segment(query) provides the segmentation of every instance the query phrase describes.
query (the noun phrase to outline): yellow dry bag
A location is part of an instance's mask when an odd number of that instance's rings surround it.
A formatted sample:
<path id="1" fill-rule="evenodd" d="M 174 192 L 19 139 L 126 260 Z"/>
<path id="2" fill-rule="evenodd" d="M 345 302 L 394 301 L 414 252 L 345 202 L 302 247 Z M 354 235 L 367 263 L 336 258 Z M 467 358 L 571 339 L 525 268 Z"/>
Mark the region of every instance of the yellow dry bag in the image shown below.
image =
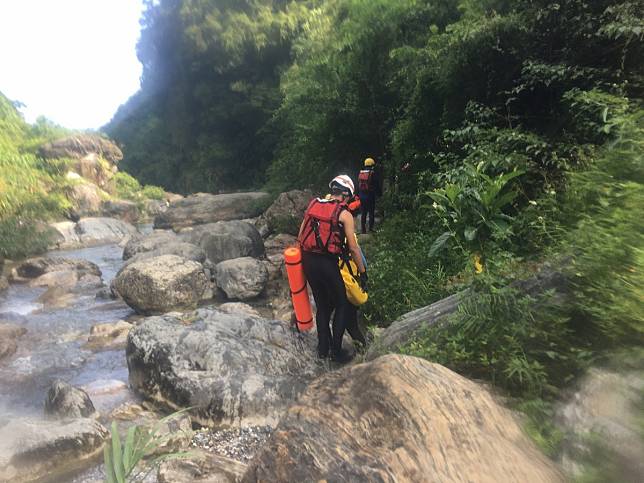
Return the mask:
<path id="1" fill-rule="evenodd" d="M 350 303 L 355 306 L 359 306 L 365 303 L 368 299 L 368 292 L 363 291 L 357 279 L 358 270 L 356 264 L 351 260 L 346 261 L 340 258 L 339 262 L 340 272 L 344 282 L 347 298 Z"/>

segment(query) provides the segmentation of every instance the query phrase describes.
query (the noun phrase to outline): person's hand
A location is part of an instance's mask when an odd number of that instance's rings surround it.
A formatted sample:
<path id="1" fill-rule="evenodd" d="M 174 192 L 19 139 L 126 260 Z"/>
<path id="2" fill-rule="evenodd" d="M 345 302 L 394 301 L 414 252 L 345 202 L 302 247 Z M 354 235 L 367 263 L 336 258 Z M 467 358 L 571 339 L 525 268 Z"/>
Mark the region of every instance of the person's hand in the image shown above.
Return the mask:
<path id="1" fill-rule="evenodd" d="M 369 291 L 368 290 L 368 282 L 367 271 L 363 272 L 359 275 L 359 282 L 361 289 L 365 292 Z"/>

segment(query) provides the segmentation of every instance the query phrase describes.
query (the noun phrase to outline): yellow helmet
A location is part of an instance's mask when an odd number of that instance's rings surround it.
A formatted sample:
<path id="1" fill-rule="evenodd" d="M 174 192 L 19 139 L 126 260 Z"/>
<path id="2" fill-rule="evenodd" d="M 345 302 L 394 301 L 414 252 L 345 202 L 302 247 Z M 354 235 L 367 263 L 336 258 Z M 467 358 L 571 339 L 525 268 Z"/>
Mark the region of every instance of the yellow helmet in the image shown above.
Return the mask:
<path id="1" fill-rule="evenodd" d="M 367 167 L 374 166 L 375 164 L 375 163 L 374 159 L 370 158 L 366 158 L 364 162 L 364 166 Z"/>

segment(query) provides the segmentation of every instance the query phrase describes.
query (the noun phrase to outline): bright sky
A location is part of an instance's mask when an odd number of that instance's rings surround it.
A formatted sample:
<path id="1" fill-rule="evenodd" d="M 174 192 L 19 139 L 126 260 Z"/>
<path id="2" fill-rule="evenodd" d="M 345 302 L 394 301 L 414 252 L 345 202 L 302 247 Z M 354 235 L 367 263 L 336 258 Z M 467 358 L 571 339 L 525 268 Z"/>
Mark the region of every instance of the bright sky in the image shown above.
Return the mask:
<path id="1" fill-rule="evenodd" d="M 70 128 L 97 128 L 108 122 L 119 106 L 138 90 L 141 66 L 136 57 L 135 47 L 140 31 L 139 19 L 143 9 L 142 0 L 0 0 L 0 91 L 10 99 L 27 104 L 22 110 L 27 122 L 33 122 L 39 115 L 43 115 L 57 123 Z"/>

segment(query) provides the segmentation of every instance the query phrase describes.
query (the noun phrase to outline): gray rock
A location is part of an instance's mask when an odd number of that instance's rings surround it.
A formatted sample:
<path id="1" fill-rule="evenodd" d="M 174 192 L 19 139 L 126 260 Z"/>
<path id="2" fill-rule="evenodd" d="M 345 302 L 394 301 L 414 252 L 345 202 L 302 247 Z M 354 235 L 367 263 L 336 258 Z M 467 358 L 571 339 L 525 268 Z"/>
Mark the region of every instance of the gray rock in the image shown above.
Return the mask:
<path id="1" fill-rule="evenodd" d="M 85 157 L 89 154 L 96 154 L 102 157 L 108 161 L 115 164 L 119 162 L 123 157 L 121 150 L 113 142 L 106 138 L 97 135 L 79 134 L 60 139 L 43 145 L 39 150 L 41 156 L 48 159 L 64 158 L 81 159 Z"/>
<path id="2" fill-rule="evenodd" d="M 102 273 L 97 265 L 89 261 L 78 259 L 68 259 L 60 257 L 52 257 L 50 258 L 42 257 L 27 260 L 13 268 L 11 277 L 14 282 L 25 282 L 36 279 L 46 274 L 53 272 L 73 272 L 80 275 L 89 274 L 100 277 Z"/>
<path id="3" fill-rule="evenodd" d="M 5 291 L 9 288 L 9 283 L 6 277 L 0 273 L 0 293 L 1 293 Z"/>
<path id="4" fill-rule="evenodd" d="M 186 227 L 220 221 L 236 220 L 258 216 L 262 210 L 262 201 L 268 199 L 269 194 L 261 192 L 249 192 L 247 193 L 234 193 L 217 195 L 202 193 L 198 193 L 189 197 L 173 201 L 165 212 L 156 216 L 154 223 L 155 228 L 171 228 L 175 230 Z"/>
<path id="5" fill-rule="evenodd" d="M 13 355 L 17 349 L 17 339 L 27 332 L 26 328 L 15 324 L 5 323 L 0 323 L 0 360 L 6 357 Z"/>
<path id="6" fill-rule="evenodd" d="M 79 216 L 90 216 L 97 215 L 101 209 L 102 196 L 106 195 L 96 184 L 80 182 L 72 185 L 67 195 L 73 206 L 76 214 Z"/>
<path id="7" fill-rule="evenodd" d="M 180 238 L 185 241 L 199 246 L 204 249 L 209 260 L 214 264 L 230 259 L 244 257 L 261 257 L 264 253 L 264 245 L 262 237 L 254 226 L 246 222 L 235 220 L 202 225 L 180 232 Z"/>
<path id="8" fill-rule="evenodd" d="M 157 479 L 159 483 L 191 483 L 195 482 L 212 483 L 235 483 L 239 481 L 246 470 L 247 466 L 233 459 L 214 454 L 210 454 L 203 451 L 193 451 L 188 459 L 171 460 L 161 463 L 157 475 Z"/>
<path id="9" fill-rule="evenodd" d="M 166 200 L 152 200 L 150 199 L 145 201 L 144 205 L 145 213 L 150 217 L 155 217 L 168 210 L 169 204 Z"/>
<path id="10" fill-rule="evenodd" d="M 109 434 L 107 430 L 95 420 L 86 418 L 67 421 L 41 421 L 26 419 L 14 419 L 0 429 L 0 481 L 18 483 L 36 481 L 46 477 L 51 481 L 63 481 L 62 474 L 88 466 L 102 452 L 104 443 Z"/>
<path id="11" fill-rule="evenodd" d="M 124 200 L 105 200 L 100 205 L 99 209 L 101 216 L 120 219 L 130 223 L 136 223 L 140 217 L 140 211 L 138 206 L 135 202 Z"/>
<path id="12" fill-rule="evenodd" d="M 77 223 L 70 221 L 55 223 L 49 225 L 57 232 L 57 238 L 52 248 L 67 249 L 95 246 L 105 244 L 117 244 L 124 238 L 138 233 L 137 229 L 132 225 L 121 220 L 110 218 L 83 218 Z"/>
<path id="13" fill-rule="evenodd" d="M 218 287 L 225 292 L 229 299 L 247 300 L 256 297 L 262 293 L 266 287 L 269 276 L 265 264 L 258 260 L 248 257 L 243 257 L 224 261 L 216 265 L 215 270 L 215 280 Z"/>
<path id="14" fill-rule="evenodd" d="M 53 419 L 84 418 L 91 417 L 96 415 L 96 411 L 90 398 L 86 392 L 67 383 L 62 381 L 55 381 L 49 388 L 45 402 L 44 411 L 46 416 Z"/>
<path id="15" fill-rule="evenodd" d="M 148 315 L 168 312 L 174 309 L 194 309 L 202 297 L 209 284 L 202 265 L 196 262 L 173 255 L 164 255 L 157 257 L 139 261 L 122 268 L 114 279 L 113 286 L 114 290 L 122 297 L 124 301 L 138 313 Z"/>
<path id="16" fill-rule="evenodd" d="M 249 305 L 244 303 L 234 302 L 230 302 L 222 304 L 217 308 L 224 313 L 230 314 L 249 315 L 255 317 L 260 317 L 259 312 Z"/>
<path id="17" fill-rule="evenodd" d="M 260 226 L 265 224 L 266 228 L 266 234 L 279 233 L 286 233 L 296 236 L 303 218 L 304 213 L 310 202 L 314 196 L 312 192 L 308 190 L 292 190 L 292 191 L 281 193 L 269 208 L 258 218 L 257 222 Z"/>
<path id="18" fill-rule="evenodd" d="M 122 320 L 112 323 L 108 323 L 96 324 L 91 327 L 86 347 L 91 349 L 112 350 L 121 349 L 125 348 L 127 340 L 127 336 L 133 325 Z"/>
<path id="19" fill-rule="evenodd" d="M 146 397 L 168 408 L 197 407 L 191 413 L 192 419 L 205 426 L 274 425 L 285 408 L 322 369 L 315 361 L 315 335 L 294 333 L 289 324 L 240 314 L 230 315 L 215 309 L 200 309 L 190 314 L 172 314 L 147 318 L 130 332 L 126 352 L 131 387 Z"/>
<path id="20" fill-rule="evenodd" d="M 407 481 L 424 481 L 555 482 L 564 480 L 554 464 L 541 454 L 524 433 L 510 411 L 498 405 L 484 388 L 439 365 L 414 357 L 389 355 L 370 363 L 351 366 L 326 374 L 312 382 L 287 411 L 269 441 L 251 463 L 242 481 L 375 481 L 384 482 Z"/>
<path id="21" fill-rule="evenodd" d="M 570 474 L 577 477 L 582 475 L 588 462 L 598 457 L 593 451 L 604 451 L 601 462 L 597 462 L 597 467 L 613 467 L 620 473 L 612 475 L 616 481 L 640 481 L 644 471 L 644 440 L 640 428 L 642 413 L 642 396 L 644 392 L 644 375 L 640 359 L 639 370 L 628 369 L 619 372 L 605 369 L 593 368 L 580 380 L 574 391 L 556 407 L 555 418 L 557 426 L 564 434 L 561 453 L 559 458 L 563 468 Z M 600 447 L 593 449 L 593 444 Z"/>
<path id="22" fill-rule="evenodd" d="M 133 257 L 126 260 L 124 265 L 128 265 L 140 261 L 164 255 L 174 255 L 203 264 L 205 263 L 207 258 L 204 250 L 197 246 L 189 243 L 179 242 L 169 242 L 168 244 L 162 245 L 150 251 L 143 251 L 138 253 Z"/>
<path id="23" fill-rule="evenodd" d="M 136 235 L 131 237 L 124 247 L 123 255 L 123 259 L 127 260 L 140 253 L 154 251 L 169 243 L 175 243 L 180 241 L 175 233 L 171 231 L 162 230 L 158 230 L 146 235 Z"/>

